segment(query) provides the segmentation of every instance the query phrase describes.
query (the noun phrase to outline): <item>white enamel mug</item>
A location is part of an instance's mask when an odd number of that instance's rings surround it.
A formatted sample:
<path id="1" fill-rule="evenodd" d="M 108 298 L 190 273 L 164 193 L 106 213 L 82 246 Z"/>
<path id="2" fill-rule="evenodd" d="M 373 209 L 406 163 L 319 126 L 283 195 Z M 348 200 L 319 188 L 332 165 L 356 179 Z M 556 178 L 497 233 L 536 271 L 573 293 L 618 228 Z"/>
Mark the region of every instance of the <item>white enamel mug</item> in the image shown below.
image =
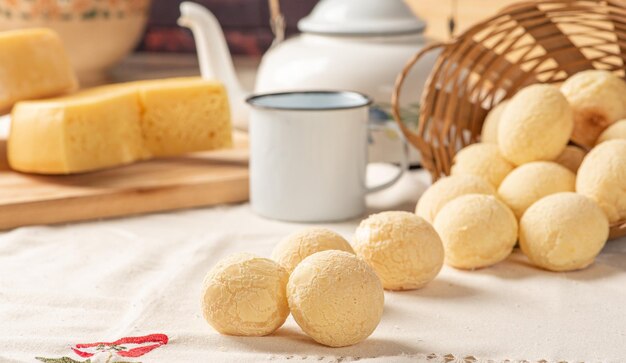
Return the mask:
<path id="1" fill-rule="evenodd" d="M 259 215 L 274 219 L 297 222 L 321 222 L 345 220 L 362 215 L 365 211 L 365 195 L 387 188 L 397 182 L 408 167 L 408 147 L 401 133 L 394 125 L 377 126 L 391 129 L 403 140 L 404 157 L 396 175 L 385 183 L 375 186 L 366 186 L 366 170 L 368 162 L 368 127 L 368 113 L 371 100 L 366 96 L 356 92 L 334 91 L 304 91 L 253 95 L 246 100 L 251 105 L 250 124 L 250 199 L 253 210 Z"/>

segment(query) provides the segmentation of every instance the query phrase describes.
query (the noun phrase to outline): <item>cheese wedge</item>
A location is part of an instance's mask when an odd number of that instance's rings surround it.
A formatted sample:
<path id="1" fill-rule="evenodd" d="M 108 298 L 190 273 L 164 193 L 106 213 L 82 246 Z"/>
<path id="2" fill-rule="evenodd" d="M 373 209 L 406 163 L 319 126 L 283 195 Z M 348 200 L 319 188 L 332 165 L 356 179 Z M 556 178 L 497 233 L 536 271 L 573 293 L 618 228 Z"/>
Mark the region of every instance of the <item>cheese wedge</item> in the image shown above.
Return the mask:
<path id="1" fill-rule="evenodd" d="M 22 100 L 26 100 L 57 96 L 76 90 L 78 86 L 77 80 L 59 36 L 52 30 L 41 28 L 0 32 L 0 114 L 8 111 L 15 102 Z"/>
<path id="2" fill-rule="evenodd" d="M 101 87 L 88 90 L 69 96 L 41 101 L 21 101 L 13 108 L 11 129 L 8 144 L 8 158 L 10 166 L 17 171 L 46 174 L 66 174 L 90 171 L 129 163 L 154 157 L 176 155 L 194 151 L 220 149 L 232 146 L 231 128 L 228 102 L 225 89 L 221 84 L 196 78 L 172 79 L 135 82 Z"/>

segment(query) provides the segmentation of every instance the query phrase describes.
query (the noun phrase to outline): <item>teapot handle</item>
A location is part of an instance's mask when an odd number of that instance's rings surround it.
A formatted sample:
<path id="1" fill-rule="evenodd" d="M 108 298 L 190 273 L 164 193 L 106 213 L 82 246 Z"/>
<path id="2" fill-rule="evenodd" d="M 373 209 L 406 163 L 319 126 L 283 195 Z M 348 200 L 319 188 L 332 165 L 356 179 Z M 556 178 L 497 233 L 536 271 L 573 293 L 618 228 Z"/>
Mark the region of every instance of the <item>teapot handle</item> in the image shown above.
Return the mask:
<path id="1" fill-rule="evenodd" d="M 280 6 L 280 0 L 268 0 L 269 4 L 270 14 L 270 23 L 271 29 L 274 35 L 274 40 L 271 46 L 273 46 L 283 41 L 285 37 L 285 30 L 286 26 L 285 19 L 281 11 Z"/>

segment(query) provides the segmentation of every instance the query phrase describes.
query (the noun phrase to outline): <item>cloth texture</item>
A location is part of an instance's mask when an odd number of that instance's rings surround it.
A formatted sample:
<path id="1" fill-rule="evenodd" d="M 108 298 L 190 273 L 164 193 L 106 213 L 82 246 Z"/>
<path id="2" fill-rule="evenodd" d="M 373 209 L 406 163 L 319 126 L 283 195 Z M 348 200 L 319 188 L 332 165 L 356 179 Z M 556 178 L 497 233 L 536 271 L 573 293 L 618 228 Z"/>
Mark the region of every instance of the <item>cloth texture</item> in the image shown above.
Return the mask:
<path id="1" fill-rule="evenodd" d="M 517 250 L 502 264 L 475 271 L 463 271 L 444 266 L 438 277 L 423 289 L 404 292 L 385 292 L 385 306 L 381 324 L 367 340 L 351 347 L 329 348 L 317 344 L 303 333 L 291 317 L 272 335 L 258 338 L 223 336 L 214 331 L 203 319 L 200 309 L 201 285 L 206 272 L 220 259 L 232 253 L 245 251 L 269 257 L 274 246 L 283 236 L 310 225 L 284 223 L 256 217 L 248 204 L 242 204 L 57 226 L 41 226 L 20 228 L 0 234 L 0 362 L 37 362 L 35 357 L 96 362 L 280 362 L 284 361 L 327 362 L 347 361 L 386 362 L 466 362 L 511 361 L 626 362 L 626 238 L 609 241 L 594 265 L 582 272 L 554 273 L 537 269 Z M 395 187 L 368 197 L 369 213 L 388 209 L 411 210 L 430 179 L 423 170 L 406 175 Z M 140 357 L 121 357 L 110 349 L 127 343 L 154 344 Z M 351 239 L 359 219 L 324 225 Z M 372 179 L 384 179 L 393 173 L 392 167 L 372 167 Z M 88 358 L 71 349 L 101 349 Z M 120 339 L 157 334 L 156 338 Z M 78 344 L 91 342 L 110 342 L 100 345 Z"/>

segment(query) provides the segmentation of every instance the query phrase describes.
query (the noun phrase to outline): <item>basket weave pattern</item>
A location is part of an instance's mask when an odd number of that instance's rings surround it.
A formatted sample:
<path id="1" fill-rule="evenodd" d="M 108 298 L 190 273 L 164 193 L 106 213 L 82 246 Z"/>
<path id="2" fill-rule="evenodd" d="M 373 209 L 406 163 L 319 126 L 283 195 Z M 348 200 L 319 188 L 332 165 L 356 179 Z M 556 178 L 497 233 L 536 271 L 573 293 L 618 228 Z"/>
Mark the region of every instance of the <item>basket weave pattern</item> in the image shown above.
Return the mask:
<path id="1" fill-rule="evenodd" d="M 434 181 L 450 172 L 453 158 L 457 151 L 470 144 L 478 141 L 484 120 L 489 110 L 499 103 L 515 94 L 520 89 L 533 83 L 560 83 L 577 72 L 589 69 L 602 69 L 611 71 L 621 77 L 625 77 L 626 65 L 626 0 L 616 1 L 539 0 L 517 3 L 504 9 L 494 16 L 479 23 L 449 42 L 433 44 L 417 53 L 407 64 L 398 77 L 392 100 L 392 110 L 394 117 L 408 140 L 420 151 L 423 165 L 431 174 Z M 416 123 L 400 119 L 399 99 L 406 76 L 423 55 L 436 49 L 441 51 L 424 89 L 417 128 L 413 129 L 406 125 Z M 626 221 L 622 227 L 626 234 Z"/>

